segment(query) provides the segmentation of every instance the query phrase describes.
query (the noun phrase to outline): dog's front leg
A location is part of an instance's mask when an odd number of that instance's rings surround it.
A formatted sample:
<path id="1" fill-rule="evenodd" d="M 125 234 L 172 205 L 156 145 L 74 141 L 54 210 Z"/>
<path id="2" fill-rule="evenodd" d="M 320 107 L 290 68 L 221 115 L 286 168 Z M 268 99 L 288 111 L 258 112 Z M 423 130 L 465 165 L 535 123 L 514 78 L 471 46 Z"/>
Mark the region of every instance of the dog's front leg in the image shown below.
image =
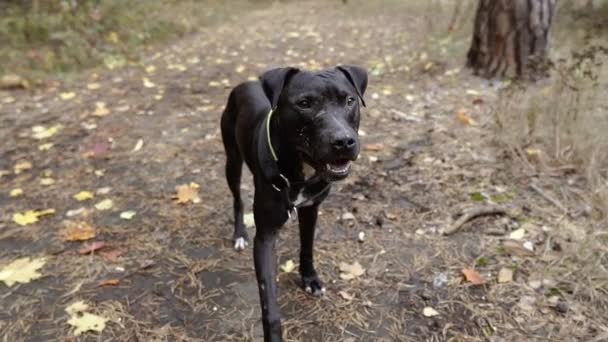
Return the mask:
<path id="1" fill-rule="evenodd" d="M 302 283 L 302 288 L 307 292 L 316 296 L 320 296 L 324 294 L 325 290 L 318 276 L 314 266 L 314 259 L 313 255 L 315 230 L 317 221 L 319 203 L 311 206 L 303 207 L 298 209 L 300 240 L 301 247 L 300 252 L 300 269 L 299 267 Z"/>
<path id="2" fill-rule="evenodd" d="M 280 314 L 278 302 L 278 294 L 276 280 L 277 265 L 276 256 L 276 241 L 278 228 L 261 227 L 256 228 L 256 235 L 254 239 L 254 256 L 255 268 L 259 291 L 262 310 L 262 319 L 265 342 L 278 342 L 282 341 L 282 330 L 280 320 Z"/>

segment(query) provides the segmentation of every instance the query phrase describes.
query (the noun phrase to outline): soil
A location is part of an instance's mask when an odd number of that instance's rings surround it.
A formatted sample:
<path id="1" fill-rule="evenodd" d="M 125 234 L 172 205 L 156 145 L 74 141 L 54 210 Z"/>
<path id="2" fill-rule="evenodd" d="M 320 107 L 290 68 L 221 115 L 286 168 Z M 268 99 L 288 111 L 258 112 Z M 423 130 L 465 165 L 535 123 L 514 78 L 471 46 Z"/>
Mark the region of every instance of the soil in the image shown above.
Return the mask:
<path id="1" fill-rule="evenodd" d="M 331 1 L 277 3 L 232 19 L 162 47 L 151 48 L 147 59 L 119 70 L 98 69 L 29 89 L 0 92 L 0 169 L 8 172 L 0 178 L 0 266 L 20 257 L 47 257 L 42 278 L 10 287 L 0 284 L 0 333 L 4 341 L 256 341 L 261 339 L 260 311 L 250 246 L 241 254 L 232 248 L 232 201 L 224 176 L 224 157 L 218 121 L 231 87 L 270 68 L 288 64 L 311 69 L 350 63 L 366 66 L 371 72 L 361 126 L 362 154 L 349 178 L 337 184 L 322 207 L 315 249 L 317 270 L 329 289 L 324 299 L 313 298 L 300 289 L 297 273 L 279 273 L 284 334 L 287 341 L 505 341 L 590 340 L 606 327 L 606 318 L 594 317 L 580 304 L 564 301 L 566 290 L 536 272 L 561 250 L 549 241 L 550 231 L 541 227 L 558 227 L 566 214 L 532 189 L 520 162 L 510 158 L 495 137 L 492 110 L 498 84 L 475 78 L 463 66 L 466 41 L 426 41 L 429 24 L 421 13 L 401 7 Z M 74 337 L 64 308 L 78 299 L 88 302 L 94 312 L 110 320 L 103 332 Z M 515 214 L 476 217 L 451 236 L 442 235 L 460 210 L 494 203 L 508 207 Z M 298 259 L 297 227 L 289 223 L 280 232 L 279 263 Z M 66 220 L 87 222 L 96 228 L 96 238 L 82 242 L 67 242 L 62 234 Z M 511 232 L 527 223 L 525 239 L 535 247 L 532 253 L 508 251 L 503 244 Z M 55 214 L 42 217 L 37 223 L 21 227 L 11 219 L 16 211 L 55 208 Z M 200 203 L 179 204 L 174 200 L 177 185 L 199 183 Z M 364 275 L 349 281 L 340 278 L 339 263 L 357 261 L 366 269 Z M 63 126 L 54 136 L 41 140 L 32 139 L 32 126 Z M 485 280 L 477 286 L 462 277 L 464 268 L 475 269 Z M 104 241 L 107 247 L 85 256 L 77 251 L 93 241 Z M 247 211 L 251 211 L 252 185 L 249 173 L 243 182 Z M 502 267 L 515 269 L 515 278 L 502 284 L 496 279 Z M 72 195 L 84 190 L 97 193 L 93 199 L 78 203 Z M 114 201 L 112 210 L 96 210 L 93 205 L 106 198 Z M 26 160 L 33 168 L 16 174 L 14 164 Z M 425 307 L 433 307 L 439 314 L 430 318 L 422 314 Z M 137 212 L 130 221 L 119 217 L 124 210 Z M 23 188 L 24 196 L 9 197 L 10 189 Z M 99 285 L 107 279 L 119 279 L 118 285 Z M 53 185 L 40 185 L 42 178 L 54 178 Z M 39 144 L 53 143 L 49 150 L 39 150 Z M 354 219 L 341 219 L 345 213 L 353 213 Z M 366 233 L 364 242 L 357 241 L 360 232 Z M 82 206 L 80 214 L 66 217 Z M 530 283 L 539 276 L 542 284 Z M 583 221 L 570 220 L 575 227 Z"/>

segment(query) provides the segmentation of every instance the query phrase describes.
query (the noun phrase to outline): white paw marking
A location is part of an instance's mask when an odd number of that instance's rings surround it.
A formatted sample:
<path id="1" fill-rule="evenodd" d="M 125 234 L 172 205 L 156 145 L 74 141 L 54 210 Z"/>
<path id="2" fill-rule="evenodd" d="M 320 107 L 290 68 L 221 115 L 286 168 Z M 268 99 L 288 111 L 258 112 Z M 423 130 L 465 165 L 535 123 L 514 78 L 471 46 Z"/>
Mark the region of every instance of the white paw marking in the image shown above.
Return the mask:
<path id="1" fill-rule="evenodd" d="M 312 290 L 310 286 L 306 286 L 305 291 L 306 292 L 310 294 L 312 293 Z"/>
<path id="2" fill-rule="evenodd" d="M 248 242 L 242 237 L 240 237 L 236 239 L 234 245 L 234 249 L 238 251 L 243 250 L 244 250 L 247 245 L 248 247 Z"/>

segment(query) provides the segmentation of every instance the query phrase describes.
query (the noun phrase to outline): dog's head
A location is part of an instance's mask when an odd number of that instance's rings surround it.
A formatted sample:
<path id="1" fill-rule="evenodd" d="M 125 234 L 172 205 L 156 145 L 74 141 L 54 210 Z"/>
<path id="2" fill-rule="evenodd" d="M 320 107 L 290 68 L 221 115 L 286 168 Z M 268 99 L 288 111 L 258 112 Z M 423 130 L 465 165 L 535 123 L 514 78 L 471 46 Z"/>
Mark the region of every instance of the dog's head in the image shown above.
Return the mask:
<path id="1" fill-rule="evenodd" d="M 314 168 L 321 177 L 328 181 L 335 181 L 345 178 L 350 172 L 351 162 L 357 159 L 360 149 L 358 130 L 360 118 L 360 103 L 365 106 L 363 96 L 367 86 L 367 74 L 365 70 L 356 66 L 345 65 L 317 72 L 301 71 L 295 68 L 281 68 L 268 71 L 260 77 L 260 81 L 278 120 L 282 136 L 300 155 L 303 160 Z"/>

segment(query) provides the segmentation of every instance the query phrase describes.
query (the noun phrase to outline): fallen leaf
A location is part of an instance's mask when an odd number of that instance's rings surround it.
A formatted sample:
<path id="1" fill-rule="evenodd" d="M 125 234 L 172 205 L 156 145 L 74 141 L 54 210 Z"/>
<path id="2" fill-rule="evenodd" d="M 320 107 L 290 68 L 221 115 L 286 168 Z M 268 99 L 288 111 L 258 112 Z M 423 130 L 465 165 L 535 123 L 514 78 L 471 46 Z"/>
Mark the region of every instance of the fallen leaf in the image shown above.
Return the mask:
<path id="1" fill-rule="evenodd" d="M 92 115 L 94 116 L 101 117 L 107 116 L 110 112 L 105 103 L 103 102 L 96 102 L 96 106 L 95 110 Z"/>
<path id="2" fill-rule="evenodd" d="M 120 218 L 121 218 L 125 220 L 131 220 L 136 214 L 136 212 L 134 211 L 123 211 L 122 213 L 121 211 Z"/>
<path id="3" fill-rule="evenodd" d="M 524 247 L 520 241 L 514 240 L 504 240 L 502 243 L 502 247 L 505 253 L 516 256 L 523 257 L 527 257 L 532 256 L 534 255 L 533 251 L 531 251 L 525 248 Z"/>
<path id="4" fill-rule="evenodd" d="M 85 332 L 92 331 L 101 332 L 105 329 L 106 323 L 109 319 L 84 311 L 89 308 L 84 302 L 80 301 L 72 304 L 66 308 L 66 312 L 71 316 L 67 323 L 75 328 L 73 332 L 74 336 L 78 336 Z"/>
<path id="5" fill-rule="evenodd" d="M 39 221 L 39 217 L 56 213 L 54 209 L 47 209 L 42 211 L 30 210 L 26 211 L 22 213 L 17 213 L 13 214 L 13 221 L 22 226 L 28 225 Z"/>
<path id="6" fill-rule="evenodd" d="M 358 277 L 364 274 L 365 273 L 365 269 L 360 265 L 358 261 L 353 262 L 355 263 L 350 264 L 343 262 L 340 263 L 339 268 L 341 272 L 340 274 L 340 278 L 344 280 L 350 280 Z"/>
<path id="7" fill-rule="evenodd" d="M 144 77 L 142 80 L 144 85 L 144 87 L 148 88 L 152 88 L 156 87 L 156 84 L 155 84 L 148 79 L 149 78 Z"/>
<path id="8" fill-rule="evenodd" d="M 423 315 L 426 317 L 432 317 L 440 315 L 438 314 L 440 313 L 433 308 L 431 307 L 424 307 L 423 310 Z"/>
<path id="9" fill-rule="evenodd" d="M 62 125 L 55 125 L 51 127 L 47 127 L 39 125 L 31 127 L 32 132 L 32 136 L 31 137 L 36 140 L 41 140 L 49 138 L 53 136 L 60 131 L 63 127 Z"/>
<path id="10" fill-rule="evenodd" d="M 294 271 L 296 267 L 295 263 L 290 259 L 285 262 L 285 264 L 281 265 L 280 269 L 284 272 L 286 273 L 290 273 Z"/>
<path id="11" fill-rule="evenodd" d="M 199 189 L 199 185 L 193 182 L 189 183 L 191 184 L 186 184 L 180 185 L 176 187 L 177 193 L 174 197 L 176 203 L 181 204 L 190 202 L 194 203 L 198 203 L 201 201 L 198 193 Z"/>
<path id="12" fill-rule="evenodd" d="M 499 283 L 508 283 L 512 281 L 513 279 L 514 273 L 513 269 L 504 267 L 502 268 L 501 268 L 498 274 L 497 279 Z"/>
<path id="13" fill-rule="evenodd" d="M 509 234 L 509 238 L 515 240 L 522 240 L 525 235 L 525 230 L 524 228 L 520 228 L 514 231 L 513 231 Z"/>
<path id="14" fill-rule="evenodd" d="M 54 145 L 53 143 L 46 143 L 39 145 L 38 148 L 39 151 L 46 151 L 51 149 Z"/>
<path id="15" fill-rule="evenodd" d="M 114 249 L 107 250 L 103 250 L 99 252 L 99 255 L 103 257 L 106 261 L 111 262 L 116 262 L 120 256 L 124 255 L 124 251 L 117 248 L 112 248 Z"/>
<path id="16" fill-rule="evenodd" d="M 65 310 L 68 314 L 72 315 L 87 310 L 89 306 L 84 302 L 82 301 L 78 301 L 69 305 Z"/>
<path id="17" fill-rule="evenodd" d="M 371 144 L 366 144 L 364 147 L 365 150 L 370 151 L 380 151 L 384 148 L 384 144 L 380 143 L 373 143 Z"/>
<path id="18" fill-rule="evenodd" d="M 354 299 L 354 296 L 344 291 L 339 291 L 338 294 L 344 299 L 348 301 L 350 301 Z"/>
<path id="19" fill-rule="evenodd" d="M 0 281 L 3 281 L 9 288 L 16 283 L 28 283 L 32 280 L 38 279 L 42 276 L 38 269 L 43 267 L 46 262 L 45 258 L 30 259 L 29 257 L 18 259 L 7 265 L 0 270 Z"/>
<path id="20" fill-rule="evenodd" d="M 79 192 L 72 197 L 79 202 L 94 198 L 94 194 L 92 192 L 86 191 L 81 191 Z"/>
<path id="21" fill-rule="evenodd" d="M 478 125 L 477 124 L 477 122 L 472 118 L 468 115 L 466 109 L 460 109 L 457 113 L 457 119 L 464 124 L 474 126 Z"/>
<path id="22" fill-rule="evenodd" d="M 96 241 L 89 244 L 86 244 L 78 250 L 79 255 L 80 254 L 89 254 L 99 250 L 105 247 L 107 247 L 106 246 L 105 242 L 101 241 Z"/>
<path id="23" fill-rule="evenodd" d="M 143 146 L 143 139 L 139 139 L 136 144 L 132 151 L 135 152 L 140 151 Z"/>
<path id="24" fill-rule="evenodd" d="M 147 73 L 152 74 L 156 71 L 156 67 L 153 65 L 151 65 L 147 67 L 146 66 L 145 70 Z"/>
<path id="25" fill-rule="evenodd" d="M 102 87 L 101 86 L 99 83 L 90 83 L 88 84 L 87 85 L 87 89 L 92 90 L 96 90 Z"/>
<path id="26" fill-rule="evenodd" d="M 76 222 L 68 221 L 65 223 L 66 227 L 62 233 L 63 237 L 65 241 L 84 241 L 89 240 L 95 237 L 96 233 L 95 228 L 86 222 Z"/>
<path id="27" fill-rule="evenodd" d="M 20 188 L 15 188 L 10 191 L 9 196 L 15 198 L 13 197 L 18 197 L 23 195 L 23 190 Z"/>
<path id="28" fill-rule="evenodd" d="M 102 187 L 97 189 L 96 192 L 97 195 L 105 195 L 109 193 L 112 189 L 111 187 Z"/>
<path id="29" fill-rule="evenodd" d="M 68 100 L 72 99 L 77 95 L 73 92 L 65 92 L 60 94 L 60 98 L 63 100 Z"/>
<path id="30" fill-rule="evenodd" d="M 13 74 L 4 74 L 0 79 L 0 89 L 25 89 L 29 88 L 29 82 L 25 79 L 19 75 Z"/>
<path id="31" fill-rule="evenodd" d="M 109 199 L 105 199 L 95 204 L 95 208 L 98 210 L 103 211 L 112 209 L 114 205 L 113 200 Z"/>
<path id="32" fill-rule="evenodd" d="M 255 227 L 254 213 L 248 213 L 244 215 L 244 223 L 247 228 L 251 228 Z"/>
<path id="33" fill-rule="evenodd" d="M 114 278 L 116 279 L 108 279 L 101 282 L 100 282 L 98 286 L 100 287 L 109 286 L 116 286 L 120 284 L 120 279 Z"/>
<path id="34" fill-rule="evenodd" d="M 28 161 L 18 161 L 14 166 L 14 172 L 15 174 L 19 174 L 24 171 L 29 170 L 33 167 L 32 163 Z"/>
<path id="35" fill-rule="evenodd" d="M 40 180 L 40 184 L 44 186 L 54 185 L 55 181 L 53 178 L 43 178 L 41 179 Z"/>
<path id="36" fill-rule="evenodd" d="M 485 282 L 484 280 L 479 273 L 472 269 L 466 268 L 462 270 L 462 272 L 465 277 L 465 279 L 474 285 L 480 285 L 484 283 Z"/>

